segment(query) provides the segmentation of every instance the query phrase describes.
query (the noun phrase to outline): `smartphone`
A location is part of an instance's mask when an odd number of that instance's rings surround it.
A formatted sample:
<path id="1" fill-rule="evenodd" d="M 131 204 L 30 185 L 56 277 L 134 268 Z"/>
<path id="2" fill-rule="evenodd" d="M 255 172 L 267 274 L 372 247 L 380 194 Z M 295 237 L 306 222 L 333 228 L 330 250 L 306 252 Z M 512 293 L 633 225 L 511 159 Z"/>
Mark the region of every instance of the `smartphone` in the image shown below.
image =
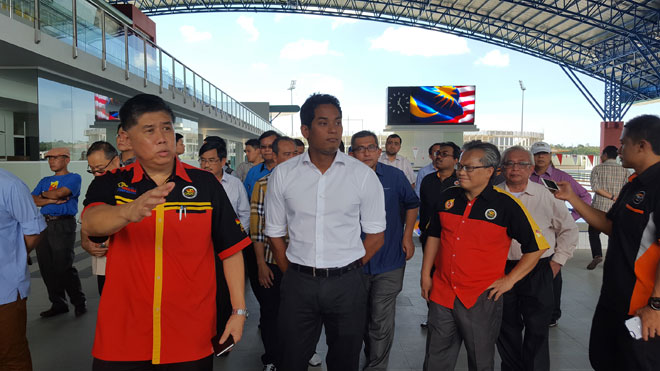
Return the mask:
<path id="1" fill-rule="evenodd" d="M 552 180 L 541 178 L 542 181 L 544 186 L 549 190 L 552 192 L 558 191 L 559 189 L 557 183 Z"/>
<path id="2" fill-rule="evenodd" d="M 625 324 L 632 338 L 638 340 L 642 338 L 642 329 L 641 325 L 642 325 L 640 317 L 636 316 L 625 321 Z"/>
<path id="3" fill-rule="evenodd" d="M 227 352 L 232 348 L 235 346 L 234 340 L 232 336 L 230 335 L 226 341 L 224 343 L 220 344 L 214 341 L 213 344 L 214 352 L 217 358 L 218 357 L 219 357 Z"/>

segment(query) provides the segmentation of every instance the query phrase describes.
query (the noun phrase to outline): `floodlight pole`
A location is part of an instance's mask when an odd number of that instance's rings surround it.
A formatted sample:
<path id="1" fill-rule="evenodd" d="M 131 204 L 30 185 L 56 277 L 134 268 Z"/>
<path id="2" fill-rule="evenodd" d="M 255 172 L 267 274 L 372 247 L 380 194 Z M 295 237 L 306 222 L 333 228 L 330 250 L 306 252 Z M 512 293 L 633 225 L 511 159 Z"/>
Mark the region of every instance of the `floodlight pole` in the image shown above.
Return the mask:
<path id="1" fill-rule="evenodd" d="M 286 90 L 289 90 L 291 95 L 291 105 L 293 105 L 293 91 L 296 87 L 296 80 L 291 80 L 290 87 Z M 291 137 L 295 136 L 294 135 L 294 116 L 292 113 L 291 118 Z"/>
<path id="2" fill-rule="evenodd" d="M 523 133 L 523 129 L 524 109 L 524 95 L 526 88 L 524 85 L 522 80 L 519 80 L 519 84 L 521 89 L 522 94 L 521 111 L 521 129 L 520 131 L 521 139 L 522 141 Z"/>

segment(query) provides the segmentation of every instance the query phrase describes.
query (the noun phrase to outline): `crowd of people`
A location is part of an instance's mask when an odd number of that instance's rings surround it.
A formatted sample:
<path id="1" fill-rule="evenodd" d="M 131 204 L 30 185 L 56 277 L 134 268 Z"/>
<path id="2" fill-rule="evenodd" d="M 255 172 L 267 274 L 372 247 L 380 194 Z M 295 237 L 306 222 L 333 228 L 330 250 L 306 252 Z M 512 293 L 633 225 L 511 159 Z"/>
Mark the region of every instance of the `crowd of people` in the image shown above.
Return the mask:
<path id="1" fill-rule="evenodd" d="M 495 352 L 499 352 L 502 370 L 550 370 L 549 327 L 556 326 L 561 315 L 561 271 L 578 244 L 577 218 L 587 220 L 593 259 L 586 269 L 593 269 L 604 260 L 603 284 L 591 330 L 589 357 L 595 370 L 657 370 L 660 365 L 660 262 L 660 116 L 639 115 L 624 125 L 620 148 L 607 146 L 590 177 L 594 198 L 576 180 L 552 165 L 552 148 L 545 142 L 534 143 L 530 150 L 516 145 L 500 153 L 494 145 L 476 140 L 462 145 L 443 141 L 428 147 L 430 164 L 421 168 L 416 177 L 408 160 L 399 154 L 403 138 L 392 133 L 381 150 L 377 134 L 366 130 L 354 134 L 346 153 L 342 152 L 342 111 L 338 99 L 328 94 L 314 94 L 300 107 L 301 131 L 308 144 L 270 130 L 244 144 L 246 159 L 232 172 L 227 163 L 227 144 L 221 137 L 207 136 L 198 152 L 199 168 L 182 162 L 177 157 L 186 150 L 182 136 L 174 131 L 174 113 L 160 97 L 142 94 L 129 99 L 121 108 L 116 147 L 105 141 L 93 143 L 87 151 L 88 172 L 95 176 L 84 198 L 80 234 L 81 245 L 91 256 L 100 296 L 93 351 L 92 370 L 212 370 L 214 355 L 225 355 L 241 339 L 248 312 L 245 300 L 246 279 L 259 304 L 259 326 L 264 352 L 261 358 L 264 370 L 302 371 L 322 363 L 315 348 L 324 329 L 328 350 L 325 361 L 329 371 L 359 370 L 361 353 L 365 355 L 364 370 L 386 370 L 395 334 L 396 297 L 402 290 L 407 261 L 414 256 L 413 231 L 418 217 L 423 256 L 420 277 L 421 296 L 428 302 L 424 370 L 454 370 L 461 346 L 466 346 L 469 370 L 494 370 Z M 33 248 L 52 306 L 39 315 L 47 318 L 67 313 L 73 305 L 75 317 L 87 313 L 87 304 L 73 260 L 81 176 L 68 171 L 70 154 L 67 148 L 53 148 L 45 154 L 53 175 L 43 178 L 31 192 L 19 178 L 0 168 L 0 370 L 32 370 L 26 334 L 26 300 L 29 292 L 28 255 Z M 631 337 L 625 322 L 634 315 L 640 317 L 641 340 Z M 608 257 L 604 259 L 599 234 L 609 234 Z"/>

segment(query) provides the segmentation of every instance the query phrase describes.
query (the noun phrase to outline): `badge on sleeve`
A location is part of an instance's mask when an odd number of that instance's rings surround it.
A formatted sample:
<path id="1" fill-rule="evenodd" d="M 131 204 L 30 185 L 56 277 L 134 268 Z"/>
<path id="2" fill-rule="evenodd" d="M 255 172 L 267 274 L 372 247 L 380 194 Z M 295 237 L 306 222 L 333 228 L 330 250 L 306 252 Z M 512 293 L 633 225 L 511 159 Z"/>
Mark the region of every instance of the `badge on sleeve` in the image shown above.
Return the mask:
<path id="1" fill-rule="evenodd" d="M 196 188 L 193 186 L 187 186 L 183 188 L 182 193 L 183 197 L 184 197 L 187 199 L 192 199 L 196 197 L 198 192 Z"/>
<path id="2" fill-rule="evenodd" d="M 644 199 L 645 195 L 645 191 L 640 191 L 634 195 L 632 202 L 635 204 L 640 204 Z"/>
<path id="3" fill-rule="evenodd" d="M 445 210 L 447 210 L 451 209 L 454 205 L 455 199 L 450 199 L 446 201 L 444 207 L 445 205 Z"/>
<path id="4" fill-rule="evenodd" d="M 492 209 L 487 209 L 485 213 L 485 215 L 486 219 L 491 220 L 495 219 L 497 215 L 497 214 L 496 210 Z"/>

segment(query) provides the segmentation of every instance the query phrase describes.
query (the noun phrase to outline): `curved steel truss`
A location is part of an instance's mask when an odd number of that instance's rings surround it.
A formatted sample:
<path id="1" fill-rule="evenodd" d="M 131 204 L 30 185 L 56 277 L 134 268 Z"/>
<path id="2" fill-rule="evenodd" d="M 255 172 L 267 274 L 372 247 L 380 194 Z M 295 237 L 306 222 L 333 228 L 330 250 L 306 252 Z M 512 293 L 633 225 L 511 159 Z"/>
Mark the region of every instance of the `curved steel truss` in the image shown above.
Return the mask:
<path id="1" fill-rule="evenodd" d="M 132 3 L 148 15 L 156 15 L 197 12 L 256 12 L 302 13 L 346 17 L 397 24 L 439 31 L 489 43 L 537 57 L 559 65 L 590 101 L 604 121 L 619 121 L 633 102 L 660 99 L 660 0 L 439 0 L 417 1 L 385 0 L 360 1 L 356 0 L 247 0 L 240 1 L 222 0 L 109 0 L 110 3 Z M 576 71 L 603 81 L 606 87 L 604 105 L 598 105 L 577 78 Z"/>

